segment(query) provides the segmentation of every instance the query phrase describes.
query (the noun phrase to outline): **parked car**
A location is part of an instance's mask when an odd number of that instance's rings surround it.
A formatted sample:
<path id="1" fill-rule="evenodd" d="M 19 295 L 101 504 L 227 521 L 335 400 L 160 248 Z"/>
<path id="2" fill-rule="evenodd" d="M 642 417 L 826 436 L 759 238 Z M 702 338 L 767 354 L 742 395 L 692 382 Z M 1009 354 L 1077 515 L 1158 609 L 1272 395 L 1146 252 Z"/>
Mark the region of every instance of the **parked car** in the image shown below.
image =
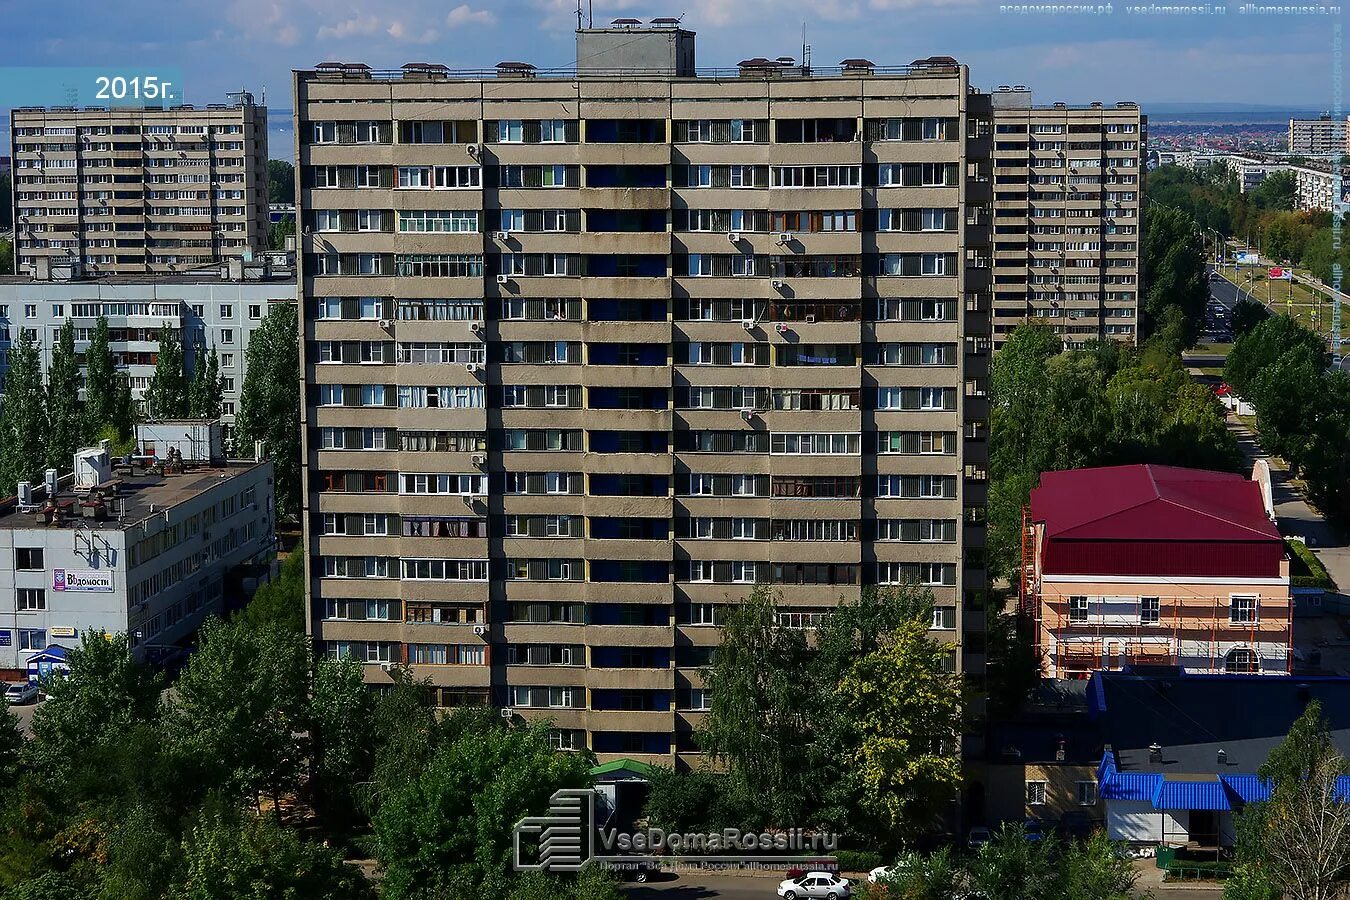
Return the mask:
<path id="1" fill-rule="evenodd" d="M 656 862 L 649 860 L 636 860 L 632 862 L 617 861 L 610 864 L 609 868 L 622 880 L 644 884 L 656 878 L 661 871 L 661 866 Z"/>
<path id="2" fill-rule="evenodd" d="M 778 887 L 777 895 L 785 900 L 842 900 L 851 896 L 851 887 L 847 880 L 831 873 L 820 871 L 813 871 L 794 879 L 783 880 Z"/>
<path id="3" fill-rule="evenodd" d="M 35 682 L 19 682 L 7 683 L 5 689 L 5 701 L 11 705 L 19 705 L 36 702 L 39 696 L 39 688 Z"/>
<path id="4" fill-rule="evenodd" d="M 967 840 L 967 846 L 973 851 L 978 852 L 980 848 L 989 843 L 992 837 L 990 829 L 984 826 L 977 826 L 970 829 Z"/>
<path id="5" fill-rule="evenodd" d="M 911 870 L 912 864 L 909 858 L 902 858 L 894 864 L 875 867 L 869 873 L 867 878 L 868 882 L 874 884 L 882 879 L 905 874 Z"/>

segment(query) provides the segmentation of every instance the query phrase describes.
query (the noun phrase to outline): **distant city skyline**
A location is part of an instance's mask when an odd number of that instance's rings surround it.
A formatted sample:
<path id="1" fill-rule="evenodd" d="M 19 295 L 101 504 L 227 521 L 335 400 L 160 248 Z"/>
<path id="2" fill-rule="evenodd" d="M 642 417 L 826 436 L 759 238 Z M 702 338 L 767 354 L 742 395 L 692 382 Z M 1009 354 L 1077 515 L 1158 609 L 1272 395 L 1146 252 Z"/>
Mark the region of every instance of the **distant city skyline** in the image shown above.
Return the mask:
<path id="1" fill-rule="evenodd" d="M 1234 3 L 1226 16 L 1128 13 L 1126 4 L 1112 4 L 1112 15 L 1015 14 L 988 0 L 717 0 L 596 0 L 593 5 L 596 25 L 623 15 L 641 19 L 683 13 L 683 26 L 699 32 L 699 65 L 729 67 L 747 56 L 801 56 L 803 23 L 816 65 L 831 66 L 846 57 L 864 56 L 880 64 L 902 64 L 920 56 L 951 55 L 972 68 L 972 83 L 986 90 L 1005 83 L 1030 85 L 1039 101 L 1249 104 L 1316 110 L 1328 107 L 1332 93 L 1330 16 L 1242 15 Z M 360 61 L 381 69 L 421 60 L 468 68 L 489 67 L 502 59 L 520 59 L 545 69 L 571 66 L 576 0 L 476 0 L 459 4 L 411 0 L 394 5 L 366 0 L 224 0 L 214 3 L 186 0 L 165 17 L 159 4 L 138 0 L 118 6 L 75 0 L 63 8 L 59 31 L 46 16 L 10 16 L 0 40 L 0 56 L 13 66 L 106 65 L 126 72 L 129 60 L 180 68 L 186 76 L 188 103 L 220 102 L 226 91 L 248 89 L 260 96 L 265 88 L 271 106 L 289 108 L 289 72 L 327 60 Z"/>

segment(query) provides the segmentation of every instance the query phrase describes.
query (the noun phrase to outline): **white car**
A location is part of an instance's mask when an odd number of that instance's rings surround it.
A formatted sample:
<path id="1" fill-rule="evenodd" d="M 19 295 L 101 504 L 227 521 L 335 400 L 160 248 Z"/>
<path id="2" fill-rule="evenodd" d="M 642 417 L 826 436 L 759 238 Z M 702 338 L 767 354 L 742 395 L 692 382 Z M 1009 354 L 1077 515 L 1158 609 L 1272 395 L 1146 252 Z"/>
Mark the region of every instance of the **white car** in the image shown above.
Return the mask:
<path id="1" fill-rule="evenodd" d="M 911 867 L 909 860 L 902 860 L 892 865 L 875 867 L 868 874 L 868 882 L 874 884 L 883 879 L 905 874 L 910 871 Z"/>
<path id="2" fill-rule="evenodd" d="M 36 702 L 39 696 L 39 690 L 36 682 L 11 682 L 5 685 L 5 701 L 10 705 L 19 705 Z"/>
<path id="3" fill-rule="evenodd" d="M 784 880 L 778 887 L 777 895 L 787 900 L 816 900 L 821 897 L 827 900 L 842 900 L 851 896 L 849 881 L 832 873 L 816 871 L 807 873 L 795 879 Z"/>

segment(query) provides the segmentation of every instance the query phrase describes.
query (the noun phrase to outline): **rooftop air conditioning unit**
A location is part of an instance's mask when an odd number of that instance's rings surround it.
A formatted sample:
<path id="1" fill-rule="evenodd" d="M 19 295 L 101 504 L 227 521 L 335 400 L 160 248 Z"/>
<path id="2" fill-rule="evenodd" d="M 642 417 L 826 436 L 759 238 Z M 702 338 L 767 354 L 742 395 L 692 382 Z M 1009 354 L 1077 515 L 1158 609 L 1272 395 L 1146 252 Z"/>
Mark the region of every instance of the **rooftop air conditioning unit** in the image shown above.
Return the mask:
<path id="1" fill-rule="evenodd" d="M 505 241 L 509 239 L 510 235 L 510 231 L 496 231 L 494 234 L 495 239 L 499 241 Z"/>
<path id="2" fill-rule="evenodd" d="M 514 718 L 515 712 L 513 708 L 505 707 L 500 710 L 500 714 L 503 719 L 510 719 Z"/>
<path id="3" fill-rule="evenodd" d="M 488 633 L 488 627 L 482 624 L 473 626 L 473 632 L 476 636 L 485 637 Z"/>
<path id="4" fill-rule="evenodd" d="M 465 366 L 466 371 L 471 374 L 476 374 L 482 370 L 482 365 L 478 363 L 467 363 Z"/>
<path id="5" fill-rule="evenodd" d="M 509 276 L 506 274 L 498 274 L 496 277 L 496 283 L 500 285 L 508 284 L 509 280 Z"/>
<path id="6" fill-rule="evenodd" d="M 745 407 L 740 410 L 741 417 L 744 421 L 749 422 L 753 419 L 756 413 L 754 407 Z"/>
<path id="7" fill-rule="evenodd" d="M 394 325 L 394 320 L 385 318 L 387 319 L 379 319 L 379 325 L 382 329 L 387 330 L 392 329 Z"/>
<path id="8" fill-rule="evenodd" d="M 777 243 L 781 245 L 786 244 L 793 240 L 794 236 L 792 232 L 782 232 L 777 235 Z"/>
<path id="9" fill-rule="evenodd" d="M 743 236 L 738 232 L 728 232 L 727 237 L 730 243 L 735 244 L 739 242 Z"/>
<path id="10" fill-rule="evenodd" d="M 742 327 L 747 331 L 752 331 L 756 327 L 757 323 L 755 319 L 743 319 L 741 322 Z"/>

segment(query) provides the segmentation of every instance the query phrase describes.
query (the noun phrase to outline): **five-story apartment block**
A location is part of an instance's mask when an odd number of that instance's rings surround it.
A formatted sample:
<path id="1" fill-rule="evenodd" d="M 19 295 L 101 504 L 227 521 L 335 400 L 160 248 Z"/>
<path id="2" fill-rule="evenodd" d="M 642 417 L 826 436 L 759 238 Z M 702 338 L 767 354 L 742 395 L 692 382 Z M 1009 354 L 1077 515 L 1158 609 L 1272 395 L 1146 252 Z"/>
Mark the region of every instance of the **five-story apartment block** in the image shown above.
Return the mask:
<path id="1" fill-rule="evenodd" d="M 244 93 L 240 104 L 159 108 L 19 108 L 11 112 L 16 272 L 45 278 L 50 265 L 73 265 L 97 274 L 142 274 L 186 271 L 230 257 L 248 257 L 267 248 L 267 112 Z"/>
<path id="2" fill-rule="evenodd" d="M 993 341 L 999 347 L 1018 323 L 1032 317 L 1049 321 L 1069 348 L 1102 338 L 1136 343 L 1139 320 L 1141 217 L 1147 120 L 1135 103 L 1033 106 L 1030 90 L 1001 87 L 990 95 L 994 119 L 993 302 Z"/>
<path id="3" fill-rule="evenodd" d="M 338 63 L 296 73 L 306 476 L 310 627 L 322 650 L 367 661 L 368 682 L 388 683 L 387 666 L 404 663 L 436 685 L 442 703 L 489 702 L 511 715 L 551 718 L 557 747 L 590 747 L 602 758 L 685 759 L 710 699 L 700 679 L 727 611 L 760 582 L 781 593 L 785 622 L 804 629 L 867 585 L 925 584 L 936 598 L 933 629 L 953 641 L 953 666 L 983 673 L 983 531 L 989 282 L 989 99 L 970 88 L 966 68 L 944 57 L 887 70 L 856 59 L 828 72 L 760 58 L 716 74 L 693 71 L 693 33 L 663 22 L 578 31 L 578 72 L 547 75 L 519 62 L 472 74 L 419 63 L 390 73 Z"/>

